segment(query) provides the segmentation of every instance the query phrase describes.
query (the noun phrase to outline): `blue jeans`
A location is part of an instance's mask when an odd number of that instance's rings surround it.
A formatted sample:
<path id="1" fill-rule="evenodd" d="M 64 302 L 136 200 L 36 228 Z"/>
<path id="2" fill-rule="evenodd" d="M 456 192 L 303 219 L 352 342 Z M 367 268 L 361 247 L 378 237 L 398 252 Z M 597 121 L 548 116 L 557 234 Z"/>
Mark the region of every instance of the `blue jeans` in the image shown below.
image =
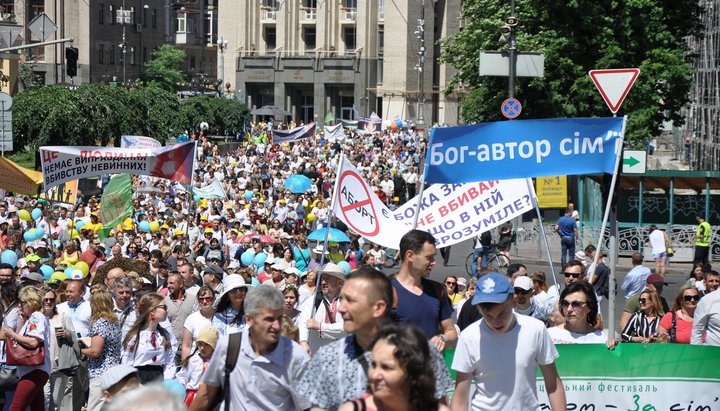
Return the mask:
<path id="1" fill-rule="evenodd" d="M 575 259 L 575 236 L 561 236 L 561 268 L 563 271 L 567 261 L 571 261 Z"/>
<path id="2" fill-rule="evenodd" d="M 478 257 L 482 257 L 481 262 L 481 269 L 487 268 L 488 262 L 488 255 L 491 247 L 484 247 L 481 249 L 473 248 L 473 258 L 471 264 L 471 270 L 473 277 L 477 277 L 478 272 L 477 261 Z"/>

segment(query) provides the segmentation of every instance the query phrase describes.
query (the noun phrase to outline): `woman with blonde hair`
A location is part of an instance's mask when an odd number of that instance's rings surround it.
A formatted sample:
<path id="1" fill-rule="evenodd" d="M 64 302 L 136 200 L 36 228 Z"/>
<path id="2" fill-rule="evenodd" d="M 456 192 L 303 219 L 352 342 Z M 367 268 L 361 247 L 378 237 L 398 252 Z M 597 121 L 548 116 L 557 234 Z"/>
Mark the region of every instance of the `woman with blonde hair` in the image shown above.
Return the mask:
<path id="1" fill-rule="evenodd" d="M 638 299 L 640 309 L 632 315 L 622 332 L 621 336 L 623 342 L 638 342 L 642 343 L 653 342 L 656 335 L 660 319 L 663 315 L 663 310 L 660 298 L 656 291 L 647 290 L 642 291 Z"/>
<path id="2" fill-rule="evenodd" d="M 175 374 L 174 353 L 171 344 L 170 332 L 159 324 L 167 319 L 167 306 L 164 302 L 164 297 L 156 293 L 148 293 L 141 298 L 137 305 L 137 319 L 124 338 L 122 346 L 121 362 L 136 368 L 142 384 L 163 379 L 173 379 Z"/>
<path id="3" fill-rule="evenodd" d="M 59 257 L 55 258 L 55 264 L 58 265 L 63 264 L 67 267 L 74 266 L 79 260 L 80 253 L 79 253 L 76 241 L 71 239 L 64 243 L 64 249 Z"/>
<path id="4" fill-rule="evenodd" d="M 45 407 L 43 388 L 49 377 L 51 369 L 49 350 L 51 337 L 49 321 L 42 311 L 43 294 L 35 287 L 23 287 L 19 292 L 19 312 L 20 316 L 16 329 L 5 326 L 0 330 L 0 339 L 11 339 L 15 341 L 26 349 L 33 350 L 39 346 L 43 346 L 45 354 L 43 364 L 28 366 L 16 366 L 16 374 L 19 380 L 13 395 L 9 410 L 18 411 L 29 409 L 33 411 L 43 411 Z M 6 349 L 10 350 L 7 346 L 10 342 L 6 340 Z"/>
<path id="5" fill-rule="evenodd" d="M 114 306 L 111 294 L 106 289 L 97 289 L 93 286 L 94 290 L 91 295 L 90 304 L 92 312 L 90 330 L 87 338 L 79 340 L 80 352 L 88 357 L 88 370 L 90 381 L 88 405 L 87 410 L 92 411 L 101 409 L 103 405 L 103 391 L 100 385 L 100 377 L 108 370 L 114 366 L 120 364 L 120 351 L 121 327 L 117 317 L 113 310 Z"/>

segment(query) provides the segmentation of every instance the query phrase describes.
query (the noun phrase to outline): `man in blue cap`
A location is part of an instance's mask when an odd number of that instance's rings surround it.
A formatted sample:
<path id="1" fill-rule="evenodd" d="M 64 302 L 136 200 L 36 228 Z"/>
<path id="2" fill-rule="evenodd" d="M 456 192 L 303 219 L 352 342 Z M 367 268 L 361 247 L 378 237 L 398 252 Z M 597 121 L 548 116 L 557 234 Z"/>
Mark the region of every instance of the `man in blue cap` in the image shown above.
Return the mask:
<path id="1" fill-rule="evenodd" d="M 544 379 L 545 387 L 552 410 L 566 410 L 565 391 L 554 362 L 558 355 L 543 322 L 531 317 L 513 313 L 514 290 L 508 278 L 499 273 L 488 273 L 478 280 L 472 302 L 484 317 L 464 329 L 459 338 L 452 367 L 457 373 L 456 386 L 451 407 L 453 411 L 466 410 L 527 410 L 539 408 L 536 389 L 536 366 L 540 366 Z M 474 377 L 475 391 L 468 405 L 470 387 Z"/>

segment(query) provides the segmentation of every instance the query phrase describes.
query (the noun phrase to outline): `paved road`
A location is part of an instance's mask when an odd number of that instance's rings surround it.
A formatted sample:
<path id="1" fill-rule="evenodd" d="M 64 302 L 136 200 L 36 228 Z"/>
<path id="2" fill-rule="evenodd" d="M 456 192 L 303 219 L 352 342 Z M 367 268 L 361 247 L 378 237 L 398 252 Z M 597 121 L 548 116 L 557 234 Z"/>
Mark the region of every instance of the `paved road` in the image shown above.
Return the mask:
<path id="1" fill-rule="evenodd" d="M 439 251 L 436 256 L 438 263 L 431 273 L 431 279 L 442 282 L 447 275 L 453 275 L 469 277 L 466 272 L 465 263 L 467 256 L 471 251 L 471 243 L 468 241 L 451 247 L 450 260 L 448 266 L 443 266 Z M 670 266 L 666 275 L 667 284 L 662 293 L 670 305 L 679 289 L 686 282 L 690 269 L 690 264 L 676 264 Z M 530 273 L 539 270 L 545 271 L 549 279 L 550 269 L 548 263 L 528 258 L 513 258 L 512 262 L 520 262 L 526 265 Z M 629 258 L 621 258 L 618 265 L 616 277 L 617 285 L 621 284 L 631 266 Z M 615 300 L 615 307 L 616 329 L 626 300 L 620 293 Z M 564 282 L 560 273 L 560 262 L 554 264 L 558 282 Z M 608 318 L 607 302 L 604 302 L 601 307 L 604 318 Z M 386 271 L 392 273 L 398 270 L 398 266 Z M 654 262 L 646 266 L 654 269 Z M 607 320 L 604 327 L 608 327 Z"/>

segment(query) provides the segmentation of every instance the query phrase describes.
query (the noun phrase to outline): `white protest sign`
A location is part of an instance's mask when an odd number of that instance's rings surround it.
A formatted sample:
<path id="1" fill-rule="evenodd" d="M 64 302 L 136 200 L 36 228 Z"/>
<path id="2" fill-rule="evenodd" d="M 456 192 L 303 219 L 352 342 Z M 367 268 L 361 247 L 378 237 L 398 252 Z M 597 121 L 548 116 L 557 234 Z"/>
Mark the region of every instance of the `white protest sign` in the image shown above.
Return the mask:
<path id="1" fill-rule="evenodd" d="M 403 234 L 410 230 L 397 222 L 390 211 L 375 194 L 370 186 L 362 177 L 358 171 L 344 156 L 338 171 L 336 197 L 333 201 L 335 205 L 335 216 L 345 223 L 349 228 L 368 240 L 389 248 L 398 249 L 400 240 Z"/>
<path id="2" fill-rule="evenodd" d="M 472 238 L 503 223 L 521 215 L 527 211 L 533 210 L 530 193 L 525 179 L 513 179 L 509 180 L 498 180 L 459 184 L 434 184 L 424 190 L 418 221 L 417 229 L 428 231 L 437 239 L 437 247 L 449 246 Z M 392 213 L 395 220 L 404 224 L 408 229 L 412 227 L 418 200 L 417 196 Z"/>
<path id="3" fill-rule="evenodd" d="M 162 147 L 162 145 L 159 141 L 155 139 L 150 137 L 129 135 L 122 135 L 121 138 L 121 148 L 147 148 Z"/>

